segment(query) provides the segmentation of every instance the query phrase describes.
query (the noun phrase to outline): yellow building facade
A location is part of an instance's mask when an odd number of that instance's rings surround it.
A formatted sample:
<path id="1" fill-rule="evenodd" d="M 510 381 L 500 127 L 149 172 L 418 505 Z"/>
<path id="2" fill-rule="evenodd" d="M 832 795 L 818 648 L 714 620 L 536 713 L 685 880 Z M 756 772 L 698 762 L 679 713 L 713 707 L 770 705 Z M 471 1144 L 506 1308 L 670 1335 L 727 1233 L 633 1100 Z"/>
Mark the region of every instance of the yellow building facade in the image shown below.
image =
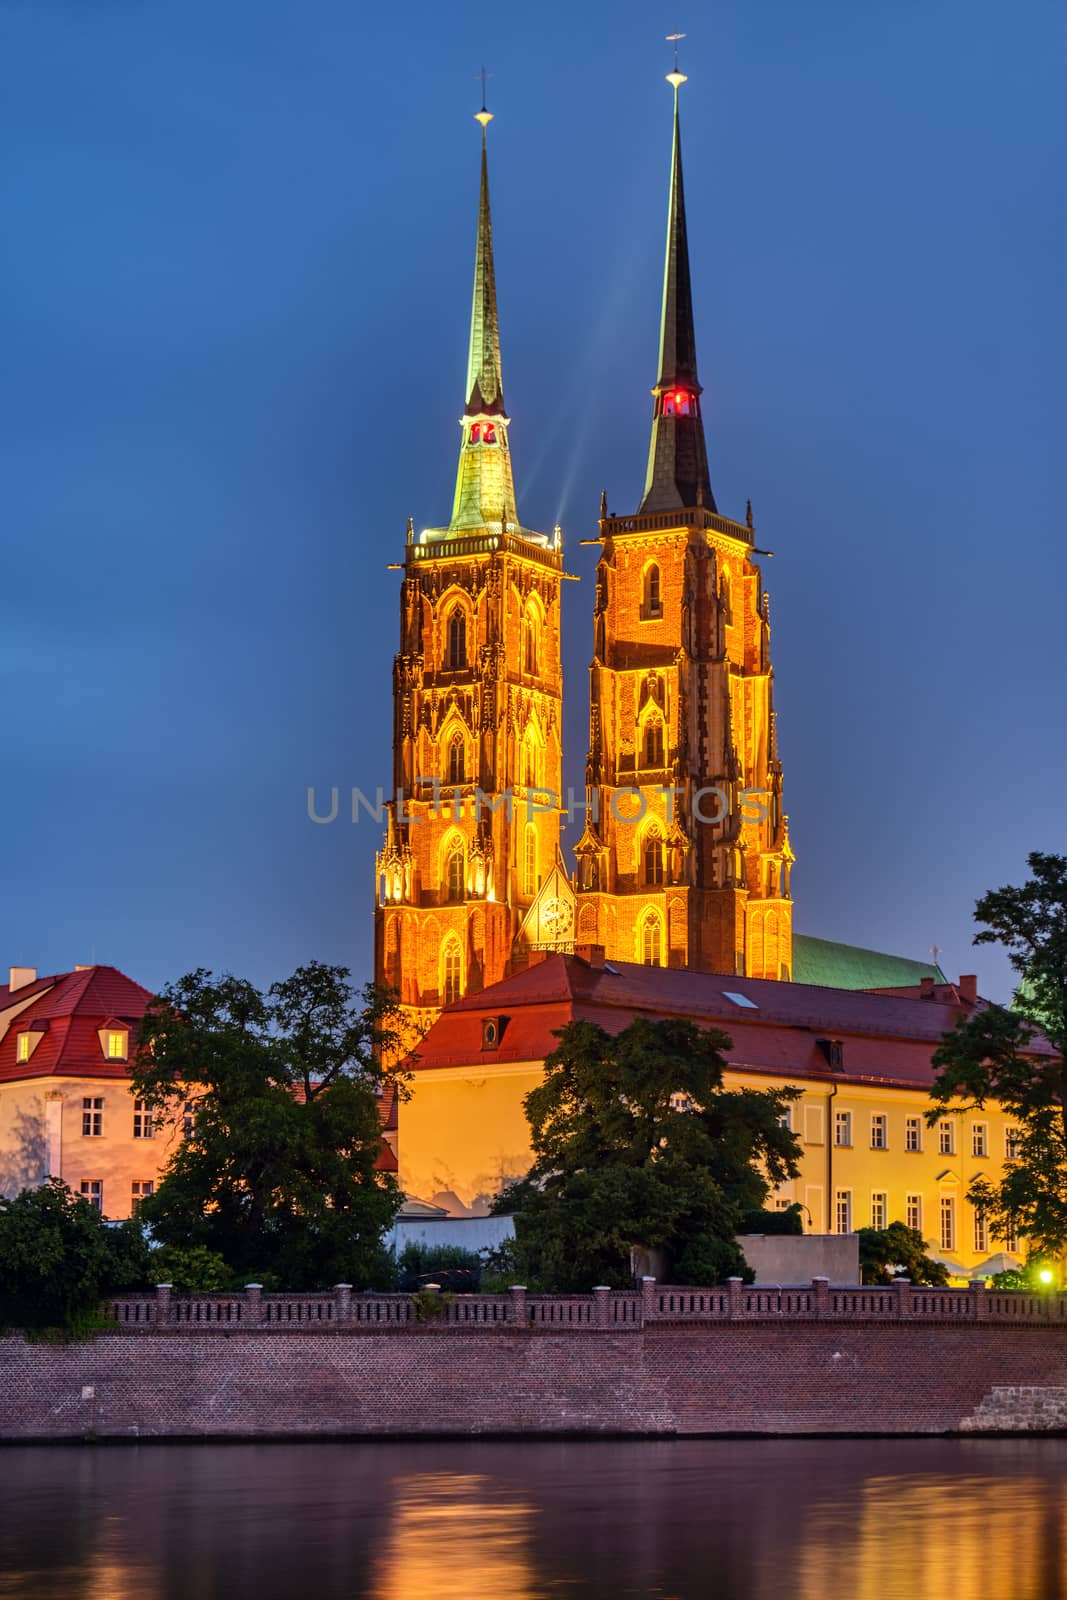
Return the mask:
<path id="1" fill-rule="evenodd" d="M 968 985 L 928 985 L 926 994 L 843 991 L 679 971 L 652 973 L 643 965 L 612 963 L 593 955 L 554 956 L 442 1015 L 420 1046 L 410 1099 L 400 1107 L 399 1178 L 406 1192 L 426 1198 L 451 1192 L 467 1207 L 481 1208 L 509 1180 L 527 1172 L 532 1159 L 523 1098 L 542 1080 L 544 1056 L 555 1046 L 555 1030 L 580 1017 L 616 1032 L 636 1016 L 683 1016 L 731 1035 L 726 1087 L 797 1090 L 788 1118 L 800 1144 L 800 1174 L 776 1192 L 770 1205 L 800 1204 L 806 1232 L 843 1233 L 902 1221 L 922 1233 L 932 1254 L 967 1272 L 1000 1251 L 1016 1254 L 1019 1240 L 996 1239 L 965 1196 L 978 1174 L 997 1182 L 1012 1157 L 1015 1128 L 999 1109 L 943 1117 L 928 1127 L 930 1058 L 943 1031 L 976 1002 Z"/>

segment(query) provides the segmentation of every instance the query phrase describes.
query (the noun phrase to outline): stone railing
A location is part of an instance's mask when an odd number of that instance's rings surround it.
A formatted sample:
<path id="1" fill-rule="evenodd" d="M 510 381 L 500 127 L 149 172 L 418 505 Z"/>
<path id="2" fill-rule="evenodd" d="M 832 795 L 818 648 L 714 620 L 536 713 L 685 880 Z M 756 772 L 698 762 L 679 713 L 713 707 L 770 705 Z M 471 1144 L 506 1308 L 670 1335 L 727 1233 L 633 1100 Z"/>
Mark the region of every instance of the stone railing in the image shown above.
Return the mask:
<path id="1" fill-rule="evenodd" d="M 823 1277 L 801 1286 L 745 1285 L 737 1277 L 716 1288 L 696 1288 L 661 1284 L 646 1276 L 637 1291 L 615 1291 L 600 1286 L 587 1295 L 539 1295 L 517 1286 L 502 1294 L 443 1295 L 435 1302 L 405 1294 L 354 1293 L 348 1284 L 317 1293 L 268 1293 L 256 1284 L 231 1294 L 178 1295 L 167 1285 L 158 1285 L 154 1294 L 115 1297 L 104 1307 L 119 1332 L 327 1331 L 368 1332 L 416 1328 L 530 1330 L 552 1333 L 587 1331 L 636 1332 L 649 1325 L 824 1320 L 852 1322 L 896 1322 L 1067 1325 L 1067 1293 L 928 1288 L 901 1281 L 885 1287 L 833 1286 Z"/>

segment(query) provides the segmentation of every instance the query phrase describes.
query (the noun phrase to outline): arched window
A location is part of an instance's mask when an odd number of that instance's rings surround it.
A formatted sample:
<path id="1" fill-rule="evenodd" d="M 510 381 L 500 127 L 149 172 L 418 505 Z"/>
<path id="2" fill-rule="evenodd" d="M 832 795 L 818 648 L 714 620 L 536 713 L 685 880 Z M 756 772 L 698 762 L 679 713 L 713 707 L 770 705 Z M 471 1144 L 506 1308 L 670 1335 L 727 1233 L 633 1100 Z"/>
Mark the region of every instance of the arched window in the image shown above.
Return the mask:
<path id="1" fill-rule="evenodd" d="M 648 913 L 644 919 L 641 929 L 641 959 L 643 964 L 657 966 L 662 965 L 662 929 L 659 917 L 653 913 Z"/>
<path id="2" fill-rule="evenodd" d="M 525 828 L 524 835 L 522 884 L 524 896 L 531 898 L 537 893 L 537 840 L 535 827 L 528 823 Z"/>
<path id="3" fill-rule="evenodd" d="M 643 615 L 647 618 L 658 617 L 662 615 L 661 591 L 661 580 L 659 566 L 653 563 L 646 570 L 644 580 L 643 607 Z"/>
<path id="4" fill-rule="evenodd" d="M 536 674 L 539 670 L 539 619 L 532 609 L 526 612 L 523 621 L 523 668 L 527 674 Z"/>
<path id="5" fill-rule="evenodd" d="M 732 622 L 732 585 L 729 571 L 724 568 L 722 577 L 721 590 L 723 615 L 726 622 Z"/>
<path id="6" fill-rule="evenodd" d="M 457 841 L 451 848 L 447 858 L 446 869 L 446 893 L 449 902 L 460 903 L 465 900 L 465 855 L 462 843 Z"/>
<path id="7" fill-rule="evenodd" d="M 643 871 L 644 883 L 649 886 L 662 886 L 664 879 L 664 864 L 663 841 L 657 829 L 653 827 L 646 834 L 643 846 Z"/>
<path id="8" fill-rule="evenodd" d="M 462 984 L 462 961 L 460 947 L 457 939 L 453 936 L 446 942 L 442 954 L 442 978 L 441 987 L 443 1004 L 447 1005 L 461 998 Z"/>
<path id="9" fill-rule="evenodd" d="M 465 781 L 465 746 L 462 734 L 456 732 L 451 738 L 448 749 L 447 782 L 451 785 L 462 785 Z"/>
<path id="10" fill-rule="evenodd" d="M 536 788 L 540 782 L 540 753 L 539 748 L 534 738 L 528 735 L 524 741 L 523 748 L 522 776 L 524 786 L 528 788 Z"/>
<path id="11" fill-rule="evenodd" d="M 466 615 L 462 607 L 457 605 L 453 610 L 449 618 L 447 636 L 447 664 L 449 670 L 460 670 L 468 665 L 466 634 Z"/>
<path id="12" fill-rule="evenodd" d="M 644 736 L 644 758 L 643 765 L 647 768 L 657 768 L 662 766 L 664 762 L 663 724 L 658 716 L 650 716 L 646 722 Z"/>

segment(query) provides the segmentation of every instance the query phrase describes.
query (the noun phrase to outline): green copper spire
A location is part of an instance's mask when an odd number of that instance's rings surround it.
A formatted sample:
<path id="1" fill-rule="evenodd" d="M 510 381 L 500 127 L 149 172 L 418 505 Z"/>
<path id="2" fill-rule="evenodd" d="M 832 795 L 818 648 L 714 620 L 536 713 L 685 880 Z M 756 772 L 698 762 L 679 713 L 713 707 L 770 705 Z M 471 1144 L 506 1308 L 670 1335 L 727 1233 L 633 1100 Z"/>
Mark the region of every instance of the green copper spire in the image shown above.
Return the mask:
<path id="1" fill-rule="evenodd" d="M 716 509 L 711 487 L 700 407 L 701 386 L 698 380 L 681 153 L 678 90 L 686 80 L 676 67 L 666 78 L 674 89 L 674 124 L 659 360 L 647 475 L 641 514 L 702 506 L 714 513 Z"/>
<path id="2" fill-rule="evenodd" d="M 461 424 L 463 431 L 455 497 L 450 530 L 459 531 L 518 524 L 507 432 L 510 419 L 506 416 L 502 388 L 501 361 L 488 180 L 486 129 L 492 117 L 484 105 L 475 118 L 482 124 L 481 176 L 465 409 Z"/>

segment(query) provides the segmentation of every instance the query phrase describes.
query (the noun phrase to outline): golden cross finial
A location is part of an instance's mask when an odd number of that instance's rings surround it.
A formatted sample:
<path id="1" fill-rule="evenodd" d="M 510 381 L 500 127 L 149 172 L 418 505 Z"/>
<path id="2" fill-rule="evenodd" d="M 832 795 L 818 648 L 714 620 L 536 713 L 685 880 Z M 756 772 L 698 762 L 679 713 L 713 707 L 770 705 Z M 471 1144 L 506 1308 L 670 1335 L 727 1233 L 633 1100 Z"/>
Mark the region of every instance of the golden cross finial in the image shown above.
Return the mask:
<path id="1" fill-rule="evenodd" d="M 483 65 L 478 75 L 481 81 L 482 89 L 482 103 L 480 111 L 474 114 L 476 120 L 480 121 L 484 132 L 494 115 L 488 111 L 486 106 L 487 88 L 487 78 L 490 76 Z"/>
<path id="2" fill-rule="evenodd" d="M 686 76 L 679 71 L 678 48 L 679 41 L 685 38 L 686 34 L 678 32 L 671 35 L 666 36 L 666 41 L 673 44 L 674 60 L 673 71 L 666 75 L 666 80 L 673 86 L 676 96 L 680 86 L 688 80 Z"/>

